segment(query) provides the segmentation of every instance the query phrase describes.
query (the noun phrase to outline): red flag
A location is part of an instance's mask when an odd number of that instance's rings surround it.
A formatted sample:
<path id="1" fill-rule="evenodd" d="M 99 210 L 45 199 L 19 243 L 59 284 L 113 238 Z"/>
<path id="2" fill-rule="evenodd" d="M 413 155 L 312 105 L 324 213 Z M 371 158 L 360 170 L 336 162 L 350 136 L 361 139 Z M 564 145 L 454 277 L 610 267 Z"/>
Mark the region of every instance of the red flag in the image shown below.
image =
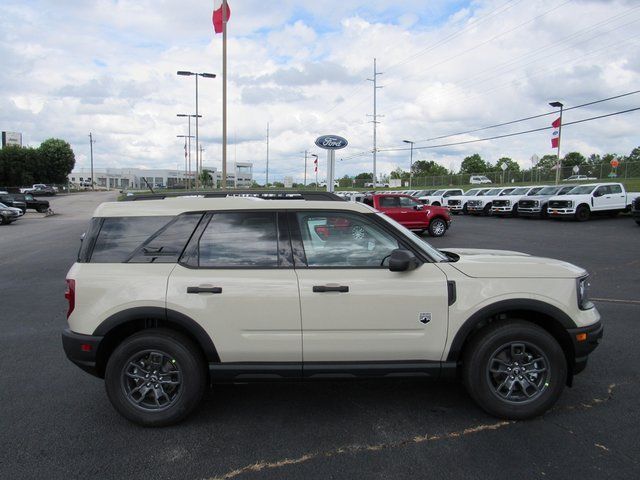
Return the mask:
<path id="1" fill-rule="evenodd" d="M 214 28 L 215 33 L 223 33 L 223 15 L 222 10 L 224 6 L 224 0 L 223 4 L 217 9 L 213 11 L 212 20 Z M 225 24 L 229 19 L 231 14 L 229 4 L 227 3 L 226 7 L 227 13 L 226 11 L 226 15 Z"/>
<path id="2" fill-rule="evenodd" d="M 317 155 L 314 160 L 314 166 L 316 167 L 314 167 L 316 174 L 318 170 L 318 160 Z"/>
<path id="3" fill-rule="evenodd" d="M 559 129 L 561 125 L 561 117 L 560 117 L 551 123 L 554 130 L 552 132 L 551 144 L 552 148 L 558 148 L 559 142 Z"/>
<path id="4" fill-rule="evenodd" d="M 184 152 L 185 160 L 186 160 L 188 155 L 187 152 L 187 143 L 185 139 Z"/>

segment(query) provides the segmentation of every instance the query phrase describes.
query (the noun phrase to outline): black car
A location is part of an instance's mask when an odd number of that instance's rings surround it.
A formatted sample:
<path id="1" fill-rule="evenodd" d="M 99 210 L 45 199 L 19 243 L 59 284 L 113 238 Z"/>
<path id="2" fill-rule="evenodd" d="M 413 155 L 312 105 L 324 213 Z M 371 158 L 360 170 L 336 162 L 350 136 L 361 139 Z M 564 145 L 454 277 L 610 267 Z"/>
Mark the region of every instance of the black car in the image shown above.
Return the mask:
<path id="1" fill-rule="evenodd" d="M 33 195 L 29 193 L 23 194 L 16 194 L 0 195 L 0 202 L 7 204 L 5 205 L 9 205 L 7 202 L 10 196 L 14 201 L 21 202 L 25 204 L 27 209 L 32 209 L 38 211 L 36 212 L 44 213 L 48 211 L 50 205 L 48 201 L 36 199 Z"/>
<path id="2" fill-rule="evenodd" d="M 16 212 L 8 208 L 2 207 L 0 207 L 0 224 L 9 224 L 19 218 L 19 214 Z"/>
<path id="3" fill-rule="evenodd" d="M 26 202 L 15 198 L 16 194 L 2 194 L 0 197 L 0 202 L 7 206 L 21 209 L 24 214 L 27 208 Z"/>

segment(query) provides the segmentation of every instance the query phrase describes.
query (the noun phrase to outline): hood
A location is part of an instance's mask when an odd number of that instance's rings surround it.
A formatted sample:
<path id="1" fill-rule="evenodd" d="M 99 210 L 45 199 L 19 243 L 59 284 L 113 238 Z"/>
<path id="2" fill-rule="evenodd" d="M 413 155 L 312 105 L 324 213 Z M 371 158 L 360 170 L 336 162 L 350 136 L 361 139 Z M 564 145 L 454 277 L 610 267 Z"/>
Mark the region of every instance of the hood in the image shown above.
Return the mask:
<path id="1" fill-rule="evenodd" d="M 542 195 L 524 196 L 519 199 L 522 200 L 535 200 L 537 201 L 546 200 L 553 196 L 555 196 L 555 194 L 551 195 Z"/>
<path id="2" fill-rule="evenodd" d="M 569 263 L 549 258 L 531 256 L 527 254 L 513 251 L 476 249 L 445 248 L 441 250 L 460 256 L 458 260 L 450 264 L 467 276 L 479 278 L 576 278 L 586 274 L 585 270 Z"/>

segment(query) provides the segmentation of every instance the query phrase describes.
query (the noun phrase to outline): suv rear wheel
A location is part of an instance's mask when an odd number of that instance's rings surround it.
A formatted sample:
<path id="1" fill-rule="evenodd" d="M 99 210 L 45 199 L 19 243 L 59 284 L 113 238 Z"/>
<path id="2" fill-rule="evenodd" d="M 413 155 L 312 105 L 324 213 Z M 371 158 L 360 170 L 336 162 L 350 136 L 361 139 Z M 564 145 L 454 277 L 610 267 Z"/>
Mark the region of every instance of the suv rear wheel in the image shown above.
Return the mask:
<path id="1" fill-rule="evenodd" d="M 567 371 L 567 362 L 560 345 L 548 332 L 534 324 L 518 320 L 494 322 L 478 332 L 465 350 L 463 369 L 463 379 L 466 389 L 475 401 L 488 413 L 498 417 L 510 419 L 527 419 L 541 414 L 551 407 L 558 399 L 566 383 Z"/>
<path id="2" fill-rule="evenodd" d="M 108 397 L 116 410 L 130 420 L 144 426 L 164 426 L 176 423 L 185 418 L 200 402 L 206 387 L 206 373 L 204 360 L 198 354 L 199 350 L 188 338 L 171 330 L 159 329 L 141 331 L 124 340 L 111 355 L 107 364 L 105 375 L 105 384 Z"/>

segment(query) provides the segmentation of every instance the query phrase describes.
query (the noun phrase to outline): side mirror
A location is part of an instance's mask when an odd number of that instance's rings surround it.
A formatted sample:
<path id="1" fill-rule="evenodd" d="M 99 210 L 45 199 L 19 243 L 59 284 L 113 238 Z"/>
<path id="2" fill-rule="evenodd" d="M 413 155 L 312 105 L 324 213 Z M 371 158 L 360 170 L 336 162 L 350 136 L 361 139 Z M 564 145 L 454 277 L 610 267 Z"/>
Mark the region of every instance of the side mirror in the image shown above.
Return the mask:
<path id="1" fill-rule="evenodd" d="M 593 194 L 594 197 L 600 197 L 604 194 L 602 192 L 597 190 Z"/>
<path id="2" fill-rule="evenodd" d="M 418 267 L 419 261 L 411 251 L 402 249 L 397 249 L 392 251 L 389 260 L 389 270 L 396 272 L 407 271 L 412 270 Z"/>

